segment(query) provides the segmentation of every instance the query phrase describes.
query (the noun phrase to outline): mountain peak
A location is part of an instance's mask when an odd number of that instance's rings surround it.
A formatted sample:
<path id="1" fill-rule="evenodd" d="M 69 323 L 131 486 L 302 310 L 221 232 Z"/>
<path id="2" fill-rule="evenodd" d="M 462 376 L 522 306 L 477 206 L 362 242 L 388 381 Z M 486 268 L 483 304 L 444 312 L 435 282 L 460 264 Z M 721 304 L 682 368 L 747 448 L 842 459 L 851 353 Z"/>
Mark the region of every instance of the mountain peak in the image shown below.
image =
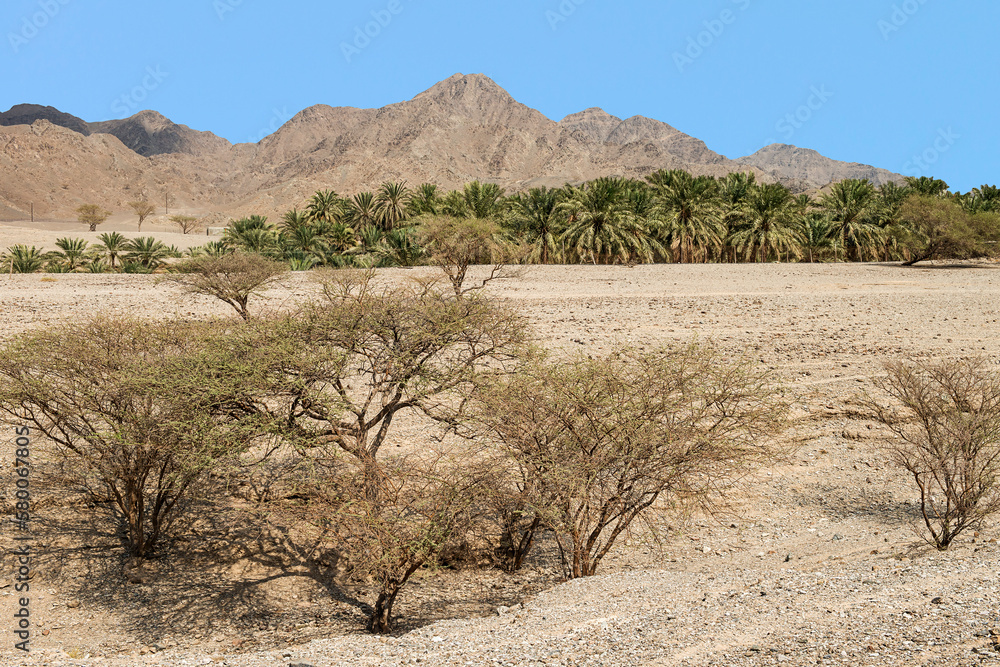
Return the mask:
<path id="1" fill-rule="evenodd" d="M 490 98 L 508 102 L 514 101 L 507 91 L 490 78 L 482 74 L 477 73 L 465 75 L 458 73 L 436 84 L 429 89 L 418 95 L 413 99 L 419 99 L 427 97 L 440 99 L 463 100 Z"/>

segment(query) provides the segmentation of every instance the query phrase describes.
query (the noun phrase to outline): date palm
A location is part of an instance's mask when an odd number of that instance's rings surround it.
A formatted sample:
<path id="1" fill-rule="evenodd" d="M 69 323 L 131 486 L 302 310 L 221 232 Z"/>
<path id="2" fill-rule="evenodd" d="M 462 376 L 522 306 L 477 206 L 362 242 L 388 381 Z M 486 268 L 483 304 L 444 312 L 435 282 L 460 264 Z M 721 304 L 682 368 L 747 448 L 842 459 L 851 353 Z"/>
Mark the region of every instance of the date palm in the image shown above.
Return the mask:
<path id="1" fill-rule="evenodd" d="M 23 244 L 19 244 L 8 248 L 4 263 L 11 273 L 33 273 L 41 269 L 44 263 L 44 257 L 40 250 L 34 246 L 29 247 Z"/>
<path id="2" fill-rule="evenodd" d="M 70 272 L 71 272 L 83 264 L 89 242 L 82 239 L 78 239 L 60 238 L 54 243 L 60 250 L 54 254 L 63 262 Z"/>
<path id="3" fill-rule="evenodd" d="M 290 233 L 299 228 L 309 224 L 312 220 L 308 211 L 299 211 L 296 207 L 285 213 L 279 226 L 284 231 Z"/>
<path id="4" fill-rule="evenodd" d="M 720 213 L 723 230 L 723 255 L 727 261 L 736 261 L 737 250 L 731 243 L 733 234 L 743 221 L 743 207 L 750 194 L 756 186 L 756 176 L 751 172 L 733 172 L 718 181 Z"/>
<path id="5" fill-rule="evenodd" d="M 166 245 L 152 237 L 139 237 L 129 241 L 126 245 L 125 259 L 139 265 L 146 270 L 155 270 L 170 253 L 169 249 Z"/>
<path id="6" fill-rule="evenodd" d="M 411 194 L 404 181 L 383 183 L 378 192 L 376 199 L 376 208 L 379 224 L 386 230 L 391 230 L 408 217 L 408 204 Z"/>
<path id="7" fill-rule="evenodd" d="M 781 184 L 776 183 L 753 187 L 741 207 L 741 222 L 732 235 L 731 242 L 734 248 L 742 252 L 745 259 L 763 262 L 774 256 L 778 260 L 798 252 L 800 238 L 795 227 L 796 215 L 795 202 L 789 190 Z"/>
<path id="8" fill-rule="evenodd" d="M 544 188 L 531 188 L 527 193 L 519 194 L 512 198 L 509 219 L 516 233 L 531 249 L 527 258 L 531 262 L 549 263 L 551 259 L 559 254 L 558 235 L 563 218 L 558 209 L 560 191 Z"/>
<path id="9" fill-rule="evenodd" d="M 128 239 L 118 232 L 101 233 L 98 237 L 102 244 L 97 245 L 96 249 L 104 254 L 109 259 L 111 268 L 113 269 L 117 268 L 117 260 L 125 250 Z"/>
<path id="10" fill-rule="evenodd" d="M 278 250 L 280 244 L 277 231 L 273 224 L 269 223 L 266 217 L 257 215 L 233 221 L 226 229 L 221 242 L 229 248 L 241 250 L 245 252 L 258 253 L 268 255 Z"/>
<path id="11" fill-rule="evenodd" d="M 410 215 L 414 217 L 422 215 L 437 215 L 441 212 L 442 200 L 437 191 L 438 186 L 431 183 L 422 183 L 412 195 L 408 202 L 408 208 Z"/>
<path id="12" fill-rule="evenodd" d="M 723 212 L 718 195 L 717 181 L 709 177 L 695 177 L 684 171 L 667 172 L 668 177 L 653 183 L 663 222 L 661 229 L 664 239 L 677 254 L 680 262 L 694 262 L 697 254 L 704 254 L 708 251 L 721 248 L 726 230 L 722 220 Z"/>
<path id="13" fill-rule="evenodd" d="M 357 194 L 352 198 L 347 217 L 355 228 L 363 228 L 377 225 L 379 218 L 377 205 L 374 193 L 370 192 L 362 192 Z"/>
<path id="14" fill-rule="evenodd" d="M 338 194 L 331 190 L 320 190 L 313 195 L 306 209 L 306 214 L 310 221 L 336 222 L 345 214 L 346 206 L 344 200 L 340 198 Z"/>
<path id="15" fill-rule="evenodd" d="M 494 183 L 482 183 L 478 181 L 474 181 L 465 185 L 462 192 L 462 197 L 467 208 L 465 215 L 473 218 L 499 220 L 504 212 L 506 201 L 504 197 L 504 190 Z"/>
<path id="16" fill-rule="evenodd" d="M 839 244 L 844 250 L 848 260 L 856 261 L 861 258 L 863 251 L 878 240 L 880 233 L 878 226 L 873 222 L 878 204 L 875 187 L 868 180 L 854 179 L 846 179 L 833 185 L 830 192 L 822 196 L 820 206 L 830 217 L 831 221 L 838 226 Z"/>
<path id="17" fill-rule="evenodd" d="M 946 181 L 925 176 L 919 177 L 905 177 L 905 181 L 908 188 L 919 195 L 941 197 L 947 194 L 950 188 Z"/>
<path id="18" fill-rule="evenodd" d="M 569 223 L 559 238 L 571 252 L 581 259 L 588 257 L 594 264 L 615 262 L 652 261 L 656 254 L 663 251 L 662 247 L 652 236 L 646 226 L 636 219 L 629 208 L 625 180 L 618 178 L 600 178 L 578 187 L 568 186 L 567 199 L 558 205 L 558 209 L 569 217 Z"/>
<path id="19" fill-rule="evenodd" d="M 825 215 L 813 213 L 800 218 L 799 237 L 802 251 L 806 254 L 807 262 L 814 263 L 823 252 L 837 249 L 837 228 Z"/>

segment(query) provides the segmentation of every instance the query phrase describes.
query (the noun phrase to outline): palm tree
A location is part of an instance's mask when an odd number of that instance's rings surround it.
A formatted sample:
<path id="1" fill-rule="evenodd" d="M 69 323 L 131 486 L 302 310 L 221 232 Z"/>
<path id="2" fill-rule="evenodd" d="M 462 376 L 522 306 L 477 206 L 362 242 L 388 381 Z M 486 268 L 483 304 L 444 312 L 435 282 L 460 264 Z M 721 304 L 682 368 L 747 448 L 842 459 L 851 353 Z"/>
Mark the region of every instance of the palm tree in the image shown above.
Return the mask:
<path id="1" fill-rule="evenodd" d="M 125 259 L 138 264 L 145 270 L 152 271 L 159 267 L 163 259 L 169 255 L 169 248 L 161 242 L 152 237 L 139 237 L 129 241 L 126 246 Z"/>
<path id="2" fill-rule="evenodd" d="M 247 252 L 266 254 L 274 254 L 279 248 L 280 240 L 275 226 L 268 222 L 265 216 L 254 215 L 249 217 L 233 221 L 226 229 L 221 242 L 231 249 L 237 249 Z"/>
<path id="3" fill-rule="evenodd" d="M 882 257 L 883 261 L 889 261 L 894 253 L 898 254 L 903 240 L 909 236 L 910 232 L 907 225 L 900 217 L 902 207 L 907 198 L 914 193 L 908 186 L 901 186 L 897 183 L 889 181 L 878 188 L 878 193 L 871 220 L 878 226 L 882 249 Z"/>
<path id="4" fill-rule="evenodd" d="M 808 262 L 812 263 L 816 261 L 817 255 L 831 249 L 835 250 L 837 246 L 837 226 L 832 223 L 828 217 L 815 213 L 804 216 L 800 220 L 799 238 L 802 250 L 807 254 Z"/>
<path id="5" fill-rule="evenodd" d="M 44 263 L 43 255 L 39 249 L 34 246 L 28 247 L 22 244 L 18 244 L 8 248 L 4 263 L 8 265 L 11 273 L 33 273 L 41 269 Z"/>
<path id="6" fill-rule="evenodd" d="M 494 183 L 482 183 L 478 181 L 474 181 L 465 185 L 462 193 L 462 197 L 466 206 L 466 217 L 485 219 L 499 220 L 503 213 L 506 205 L 504 197 L 504 190 Z"/>
<path id="7" fill-rule="evenodd" d="M 415 265 L 424 253 L 423 249 L 417 241 L 412 228 L 397 228 L 386 233 L 377 251 L 386 263 L 404 267 L 410 267 Z"/>
<path id="8" fill-rule="evenodd" d="M 725 230 L 722 221 L 722 210 L 718 197 L 718 186 L 716 181 L 709 177 L 694 177 L 686 171 L 676 170 L 665 174 L 664 178 L 652 181 L 663 221 L 662 232 L 682 263 L 695 261 L 696 251 L 701 253 L 721 247 Z"/>
<path id="9" fill-rule="evenodd" d="M 756 185 L 756 175 L 751 172 L 732 172 L 718 181 L 723 242 L 723 256 L 725 260 L 735 262 L 737 249 L 731 245 L 732 235 L 743 221 L 744 205 Z"/>
<path id="10" fill-rule="evenodd" d="M 337 193 L 331 190 L 320 190 L 315 193 L 307 206 L 306 213 L 310 221 L 315 221 L 334 222 L 340 219 L 346 210 L 346 206 L 344 200 L 340 198 Z"/>
<path id="11" fill-rule="evenodd" d="M 437 215 L 441 212 L 440 209 L 442 203 L 441 198 L 437 192 L 437 185 L 430 183 L 422 183 L 412 195 L 408 202 L 408 206 L 409 212 L 412 217 L 423 215 Z"/>
<path id="12" fill-rule="evenodd" d="M 300 211 L 295 207 L 283 215 L 280 227 L 283 231 L 291 232 L 310 223 L 312 219 L 308 211 Z"/>
<path id="13" fill-rule="evenodd" d="M 548 264 L 550 259 L 558 255 L 558 235 L 562 217 L 558 211 L 560 191 L 555 189 L 551 190 L 543 187 L 530 189 L 526 194 L 519 194 L 511 199 L 512 206 L 509 219 L 518 234 L 532 248 L 527 260 Z"/>
<path id="14" fill-rule="evenodd" d="M 98 237 L 102 243 L 97 246 L 98 250 L 106 255 L 110 261 L 110 265 L 113 270 L 117 267 L 117 259 L 124 251 L 128 241 L 123 235 L 117 232 L 102 233 Z"/>
<path id="15" fill-rule="evenodd" d="M 849 260 L 856 261 L 860 259 L 862 251 L 879 238 L 879 227 L 871 221 L 877 205 L 876 190 L 868 180 L 846 179 L 833 185 L 830 192 L 822 196 L 820 203 L 821 208 L 829 214 L 832 222 L 838 226 L 839 244 L 844 250 Z"/>
<path id="16" fill-rule="evenodd" d="M 789 190 L 781 184 L 774 183 L 754 187 L 741 206 L 741 217 L 742 221 L 732 235 L 731 244 L 738 250 L 742 250 L 745 258 L 763 262 L 772 256 L 780 259 L 798 251 L 800 239 L 795 228 L 796 212 L 795 202 Z"/>
<path id="17" fill-rule="evenodd" d="M 655 254 L 663 251 L 663 247 L 653 238 L 648 229 L 636 219 L 629 209 L 625 181 L 619 178 L 599 178 L 580 187 L 568 186 L 567 199 L 558 205 L 558 209 L 569 216 L 569 223 L 559 239 L 581 259 L 588 256 L 594 264 L 617 261 L 632 262 L 637 258 L 642 261 L 652 261 Z"/>
<path id="18" fill-rule="evenodd" d="M 318 231 L 314 225 L 306 224 L 289 231 L 280 232 L 280 237 L 283 245 L 287 249 L 286 253 L 292 251 L 298 251 L 306 255 L 321 256 L 327 251 L 327 245 L 323 237 Z"/>
<path id="19" fill-rule="evenodd" d="M 55 243 L 61 252 L 55 253 L 57 257 L 63 261 L 70 272 L 82 265 L 86 254 L 88 242 L 82 239 L 59 238 Z"/>
<path id="20" fill-rule="evenodd" d="M 411 194 L 404 181 L 383 183 L 376 198 L 376 208 L 379 224 L 386 230 L 391 230 L 408 217 L 407 207 Z"/>
<path id="21" fill-rule="evenodd" d="M 925 176 L 919 177 L 905 177 L 906 184 L 912 191 L 920 195 L 940 197 L 945 196 L 949 190 L 949 186 L 945 181 Z"/>
<path id="22" fill-rule="evenodd" d="M 1000 189 L 995 186 L 985 184 L 975 189 L 963 197 L 963 204 L 968 211 L 972 212 L 991 212 L 1000 211 Z"/>
<path id="23" fill-rule="evenodd" d="M 357 194 L 352 198 L 350 208 L 348 213 L 348 217 L 352 225 L 358 228 L 377 225 L 379 217 L 375 196 L 372 192 L 362 192 Z"/>

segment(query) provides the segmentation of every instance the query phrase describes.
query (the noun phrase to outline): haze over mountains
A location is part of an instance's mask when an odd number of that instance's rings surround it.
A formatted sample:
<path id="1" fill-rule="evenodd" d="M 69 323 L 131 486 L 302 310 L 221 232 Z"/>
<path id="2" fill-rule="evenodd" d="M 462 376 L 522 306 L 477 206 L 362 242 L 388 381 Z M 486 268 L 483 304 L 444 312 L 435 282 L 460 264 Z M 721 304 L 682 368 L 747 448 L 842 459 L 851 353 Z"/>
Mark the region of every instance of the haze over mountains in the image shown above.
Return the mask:
<path id="1" fill-rule="evenodd" d="M 753 171 L 761 181 L 780 181 L 800 192 L 846 178 L 868 178 L 879 184 L 903 177 L 874 167 L 831 160 L 814 151 L 778 144 L 734 161 L 710 150 L 703 142 L 657 120 L 638 116 L 622 120 L 593 107 L 557 122 L 520 103 L 487 76 L 456 74 L 410 100 L 373 110 L 319 105 L 305 109 L 257 144 L 233 144 L 215 135 L 176 124 L 154 111 L 143 111 L 129 118 L 90 123 L 51 107 L 24 104 L 0 114 L 0 219 L 24 219 L 32 202 L 37 216 L 73 219 L 72 210 L 82 203 L 97 203 L 114 211 L 127 211 L 127 202 L 144 194 L 159 202 L 168 190 L 175 206 L 196 212 L 235 215 L 258 213 L 272 216 L 305 203 L 315 190 L 332 188 L 343 195 L 374 188 L 386 180 L 406 180 L 411 186 L 427 181 L 452 189 L 474 179 L 496 182 L 511 192 L 540 185 L 559 186 L 610 174 L 641 178 L 658 169 L 684 168 L 694 173 L 720 176 L 733 171 Z"/>

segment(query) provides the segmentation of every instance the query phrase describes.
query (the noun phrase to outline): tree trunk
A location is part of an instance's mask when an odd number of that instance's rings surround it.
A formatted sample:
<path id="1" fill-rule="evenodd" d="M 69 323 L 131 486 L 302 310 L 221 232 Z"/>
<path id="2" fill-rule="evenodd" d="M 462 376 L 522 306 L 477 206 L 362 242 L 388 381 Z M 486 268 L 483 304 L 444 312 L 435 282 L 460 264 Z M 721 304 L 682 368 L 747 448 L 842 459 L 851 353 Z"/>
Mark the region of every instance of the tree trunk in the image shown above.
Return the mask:
<path id="1" fill-rule="evenodd" d="M 394 584 L 380 593 L 368 622 L 367 627 L 368 632 L 375 634 L 387 634 L 391 632 L 392 627 L 391 618 L 393 605 L 400 589 L 400 585 Z"/>

